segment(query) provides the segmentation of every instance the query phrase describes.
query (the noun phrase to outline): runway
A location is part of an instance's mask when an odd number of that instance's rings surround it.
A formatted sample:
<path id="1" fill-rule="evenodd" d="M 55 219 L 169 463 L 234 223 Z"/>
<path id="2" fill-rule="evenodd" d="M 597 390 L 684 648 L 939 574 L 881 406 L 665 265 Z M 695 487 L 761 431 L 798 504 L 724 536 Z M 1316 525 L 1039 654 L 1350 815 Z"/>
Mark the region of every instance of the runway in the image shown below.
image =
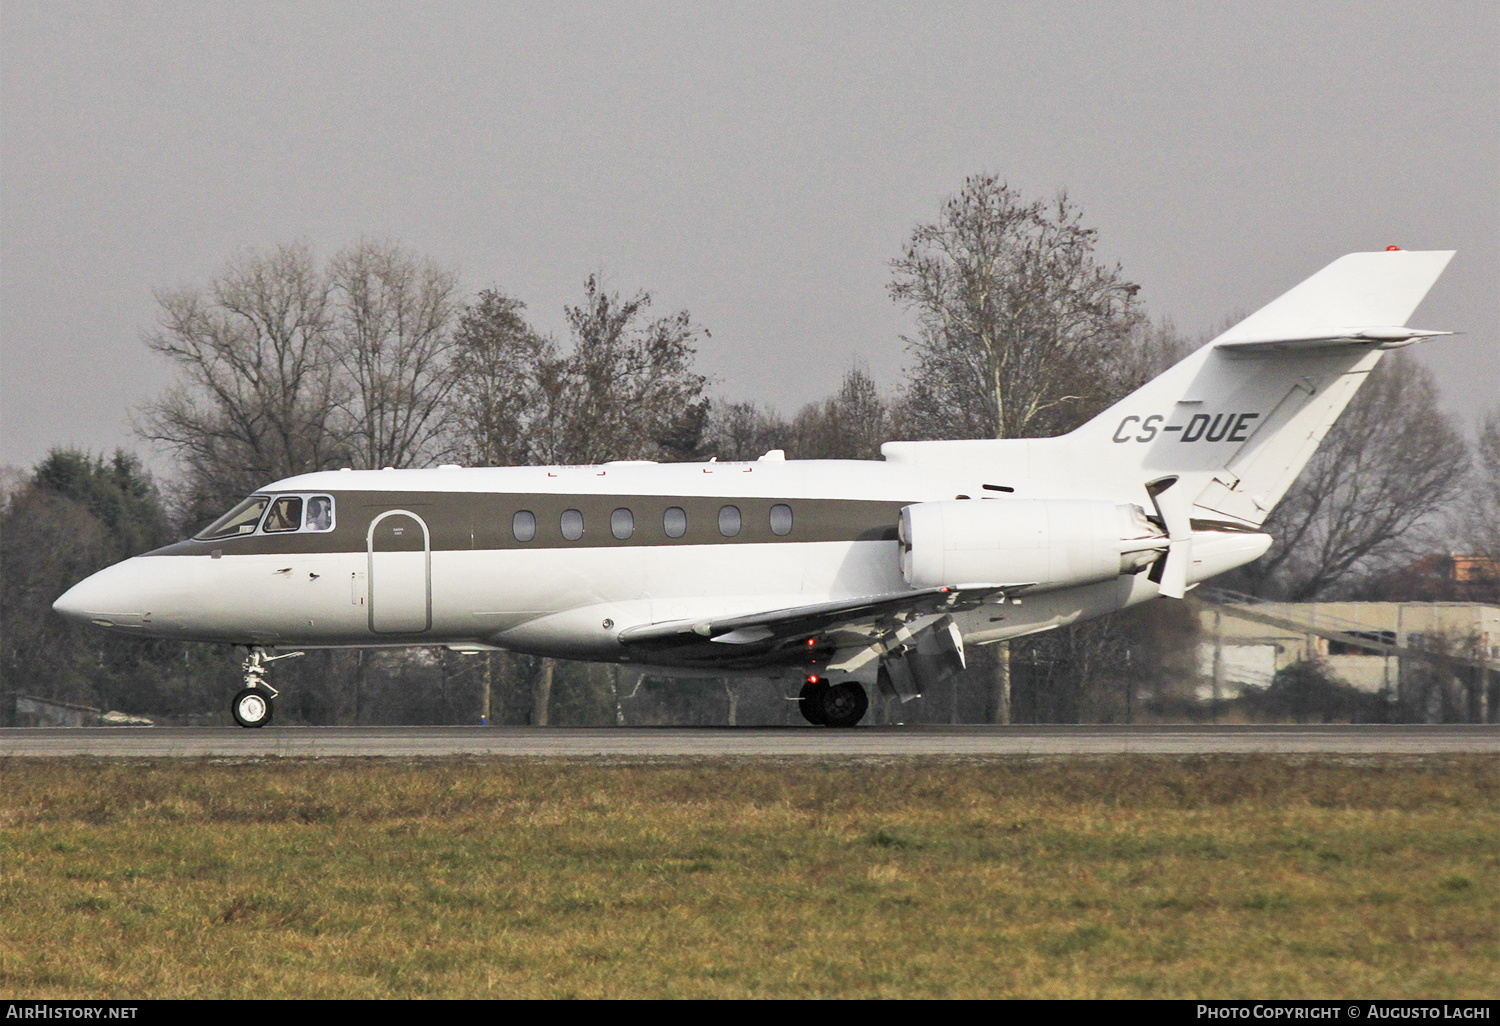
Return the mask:
<path id="1" fill-rule="evenodd" d="M 808 728 L 281 727 L 248 730 L 239 728 L 0 728 L 0 757 L 82 756 L 144 758 L 369 757 L 435 757 L 460 755 L 548 759 L 648 760 L 678 758 L 760 758 L 1048 757 L 1135 754 L 1180 756 L 1217 754 L 1432 755 L 1474 752 L 1500 755 L 1500 725 L 1146 726 L 917 726 L 861 728 L 840 731 Z"/>

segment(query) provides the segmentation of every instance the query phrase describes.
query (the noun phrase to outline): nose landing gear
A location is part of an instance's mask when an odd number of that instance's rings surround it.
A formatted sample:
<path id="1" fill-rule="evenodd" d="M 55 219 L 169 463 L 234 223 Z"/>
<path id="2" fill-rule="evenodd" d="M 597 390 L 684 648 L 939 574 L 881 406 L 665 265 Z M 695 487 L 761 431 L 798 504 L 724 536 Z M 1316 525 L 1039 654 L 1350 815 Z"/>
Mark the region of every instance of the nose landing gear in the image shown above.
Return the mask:
<path id="1" fill-rule="evenodd" d="M 267 650 L 261 647 L 252 647 L 243 664 L 245 687 L 235 695 L 231 705 L 232 716 L 240 726 L 246 728 L 259 728 L 271 722 L 274 712 L 274 698 L 279 696 L 279 692 L 268 684 L 265 679 L 268 664 L 277 660 L 298 657 L 306 654 L 300 651 L 278 655 L 269 655 Z"/>

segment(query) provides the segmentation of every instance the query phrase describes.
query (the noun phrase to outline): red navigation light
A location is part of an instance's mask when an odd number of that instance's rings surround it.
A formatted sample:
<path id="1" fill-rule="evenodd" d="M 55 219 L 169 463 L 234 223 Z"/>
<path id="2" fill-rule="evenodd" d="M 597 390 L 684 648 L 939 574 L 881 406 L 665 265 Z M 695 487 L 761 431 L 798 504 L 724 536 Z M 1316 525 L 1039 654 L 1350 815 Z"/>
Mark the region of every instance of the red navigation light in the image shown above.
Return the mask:
<path id="1" fill-rule="evenodd" d="M 807 645 L 812 648 L 815 644 L 815 639 L 811 638 L 807 639 Z"/>
<path id="2" fill-rule="evenodd" d="M 1400 251 L 1401 247 L 1394 245 L 1390 245 L 1386 247 L 1386 251 Z"/>
<path id="3" fill-rule="evenodd" d="M 806 679 L 808 684 L 815 685 L 819 682 L 820 678 L 816 675 L 809 675 Z"/>

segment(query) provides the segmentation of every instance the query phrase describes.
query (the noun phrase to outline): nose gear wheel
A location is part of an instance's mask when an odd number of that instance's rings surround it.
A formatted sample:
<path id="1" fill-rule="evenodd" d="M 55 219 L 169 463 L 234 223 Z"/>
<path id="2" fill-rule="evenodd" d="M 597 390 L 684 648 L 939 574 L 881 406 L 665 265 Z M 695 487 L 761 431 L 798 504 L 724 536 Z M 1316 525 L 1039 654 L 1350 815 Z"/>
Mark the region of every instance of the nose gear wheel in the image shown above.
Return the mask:
<path id="1" fill-rule="evenodd" d="M 241 727 L 250 728 L 262 727 L 271 721 L 274 710 L 272 697 L 269 691 L 259 687 L 248 687 L 236 694 L 232 704 L 232 713 L 235 720 Z"/>

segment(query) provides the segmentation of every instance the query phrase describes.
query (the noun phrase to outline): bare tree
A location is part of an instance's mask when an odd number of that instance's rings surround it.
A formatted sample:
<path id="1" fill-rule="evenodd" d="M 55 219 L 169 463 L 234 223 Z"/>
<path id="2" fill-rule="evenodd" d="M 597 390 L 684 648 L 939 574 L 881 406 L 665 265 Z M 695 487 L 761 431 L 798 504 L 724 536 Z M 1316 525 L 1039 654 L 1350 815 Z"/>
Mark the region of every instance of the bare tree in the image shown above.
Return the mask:
<path id="1" fill-rule="evenodd" d="M 888 405 L 880 394 L 874 381 L 863 368 L 856 366 L 846 372 L 838 390 L 823 402 L 806 406 L 799 412 L 792 425 L 794 457 L 804 459 L 877 459 L 882 442 L 890 439 L 891 416 Z"/>
<path id="2" fill-rule="evenodd" d="M 754 460 L 773 448 L 784 450 L 793 459 L 879 459 L 879 445 L 895 436 L 897 408 L 881 395 L 874 381 L 862 367 L 856 366 L 846 372 L 836 392 L 823 400 L 805 405 L 789 423 L 772 409 L 764 409 L 753 403 L 714 403 L 705 433 L 704 451 L 721 459 Z"/>
<path id="3" fill-rule="evenodd" d="M 1126 344 L 1111 347 L 1106 360 L 1105 386 L 1097 390 L 1098 399 L 1106 406 L 1141 387 L 1178 362 L 1197 346 L 1184 337 L 1169 318 L 1154 320 L 1141 316 L 1132 318 Z M 1079 424 L 1100 411 L 1091 407 L 1074 412 L 1085 414 L 1077 419 Z M 1216 330 L 1211 337 L 1222 333 Z"/>
<path id="4" fill-rule="evenodd" d="M 527 426 L 549 400 L 544 386 L 554 378 L 558 360 L 554 342 L 537 334 L 523 318 L 524 303 L 496 289 L 486 289 L 463 311 L 454 334 L 455 387 L 450 399 L 460 455 L 469 462 L 490 465 L 521 465 L 533 461 L 535 441 Z"/>
<path id="5" fill-rule="evenodd" d="M 694 340 L 705 331 L 693 324 L 687 311 L 646 323 L 650 294 L 642 291 L 628 300 L 602 289 L 595 275 L 586 280 L 583 304 L 565 308 L 573 344 L 565 353 L 553 340 L 534 333 L 522 316 L 523 304 L 495 289 L 486 290 L 461 314 L 454 337 L 457 381 L 451 403 L 463 448 L 474 458 L 492 462 L 586 464 L 628 458 L 673 459 L 694 455 L 707 422 L 708 401 L 701 396 L 707 380 L 693 370 Z"/>
<path id="6" fill-rule="evenodd" d="M 1466 540 L 1475 552 L 1500 562 L 1500 408 L 1487 416 L 1477 441 L 1475 471 L 1464 507 L 1464 521 Z"/>
<path id="7" fill-rule="evenodd" d="M 180 379 L 163 397 L 145 408 L 138 428 L 144 436 L 173 450 L 186 468 L 186 519 L 199 520 L 218 514 L 225 506 L 269 480 L 338 465 L 346 453 L 335 416 L 342 397 L 333 362 L 328 357 L 333 315 L 328 282 L 305 245 L 291 243 L 265 252 L 243 252 L 204 288 L 187 287 L 156 292 L 160 327 L 144 339 L 147 345 L 176 364 Z"/>
<path id="8" fill-rule="evenodd" d="M 1104 267 L 1095 258 L 1096 231 L 1083 226 L 1079 209 L 1063 193 L 1052 203 L 1024 201 L 1019 193 L 991 174 L 966 178 L 963 189 L 944 203 L 940 220 L 915 228 L 903 257 L 892 262 L 891 298 L 916 313 L 918 334 L 903 338 L 915 359 L 907 391 L 915 429 L 927 437 L 1002 438 L 1052 433 L 1078 422 L 1116 397 L 1112 352 L 1127 345 L 1140 317 L 1134 298 L 1138 287 L 1123 280 L 1119 267 Z"/>
<path id="9" fill-rule="evenodd" d="M 693 323 L 687 310 L 643 324 L 652 296 L 643 291 L 628 299 L 604 290 L 596 275 L 587 278 L 583 303 L 565 308 L 573 345 L 564 363 L 556 367 L 542 389 L 560 415 L 549 425 L 553 430 L 545 439 L 551 462 L 591 464 L 611 459 L 655 459 L 681 457 L 683 448 L 696 448 L 696 438 L 686 442 L 681 436 L 684 429 L 701 431 L 707 412 L 702 395 L 707 379 L 693 370 L 694 340 L 707 332 Z"/>
<path id="10" fill-rule="evenodd" d="M 457 273 L 409 253 L 395 243 L 362 240 L 331 259 L 328 275 L 336 305 L 331 333 L 332 349 L 348 387 L 340 392 L 340 407 L 347 425 L 347 438 L 354 462 L 370 468 L 417 465 L 447 456 L 450 445 L 447 400 L 455 381 L 450 357 L 454 346 L 450 328 L 459 308 Z"/>
<path id="11" fill-rule="evenodd" d="M 1264 525 L 1276 541 L 1266 556 L 1226 577 L 1225 582 L 1256 594 L 1302 602 L 1328 596 L 1361 577 L 1376 577 L 1416 558 L 1437 544 L 1440 517 L 1452 509 L 1465 484 L 1469 460 L 1465 442 L 1438 407 L 1437 390 L 1429 372 L 1399 355 L 1382 361 L 1333 427 L 1295 483 Z"/>
<path id="12" fill-rule="evenodd" d="M 761 407 L 753 402 L 724 403 L 715 401 L 712 405 L 702 444 L 706 453 L 722 460 L 753 460 L 773 449 L 793 450 L 795 437 L 792 426 L 773 410 Z"/>

